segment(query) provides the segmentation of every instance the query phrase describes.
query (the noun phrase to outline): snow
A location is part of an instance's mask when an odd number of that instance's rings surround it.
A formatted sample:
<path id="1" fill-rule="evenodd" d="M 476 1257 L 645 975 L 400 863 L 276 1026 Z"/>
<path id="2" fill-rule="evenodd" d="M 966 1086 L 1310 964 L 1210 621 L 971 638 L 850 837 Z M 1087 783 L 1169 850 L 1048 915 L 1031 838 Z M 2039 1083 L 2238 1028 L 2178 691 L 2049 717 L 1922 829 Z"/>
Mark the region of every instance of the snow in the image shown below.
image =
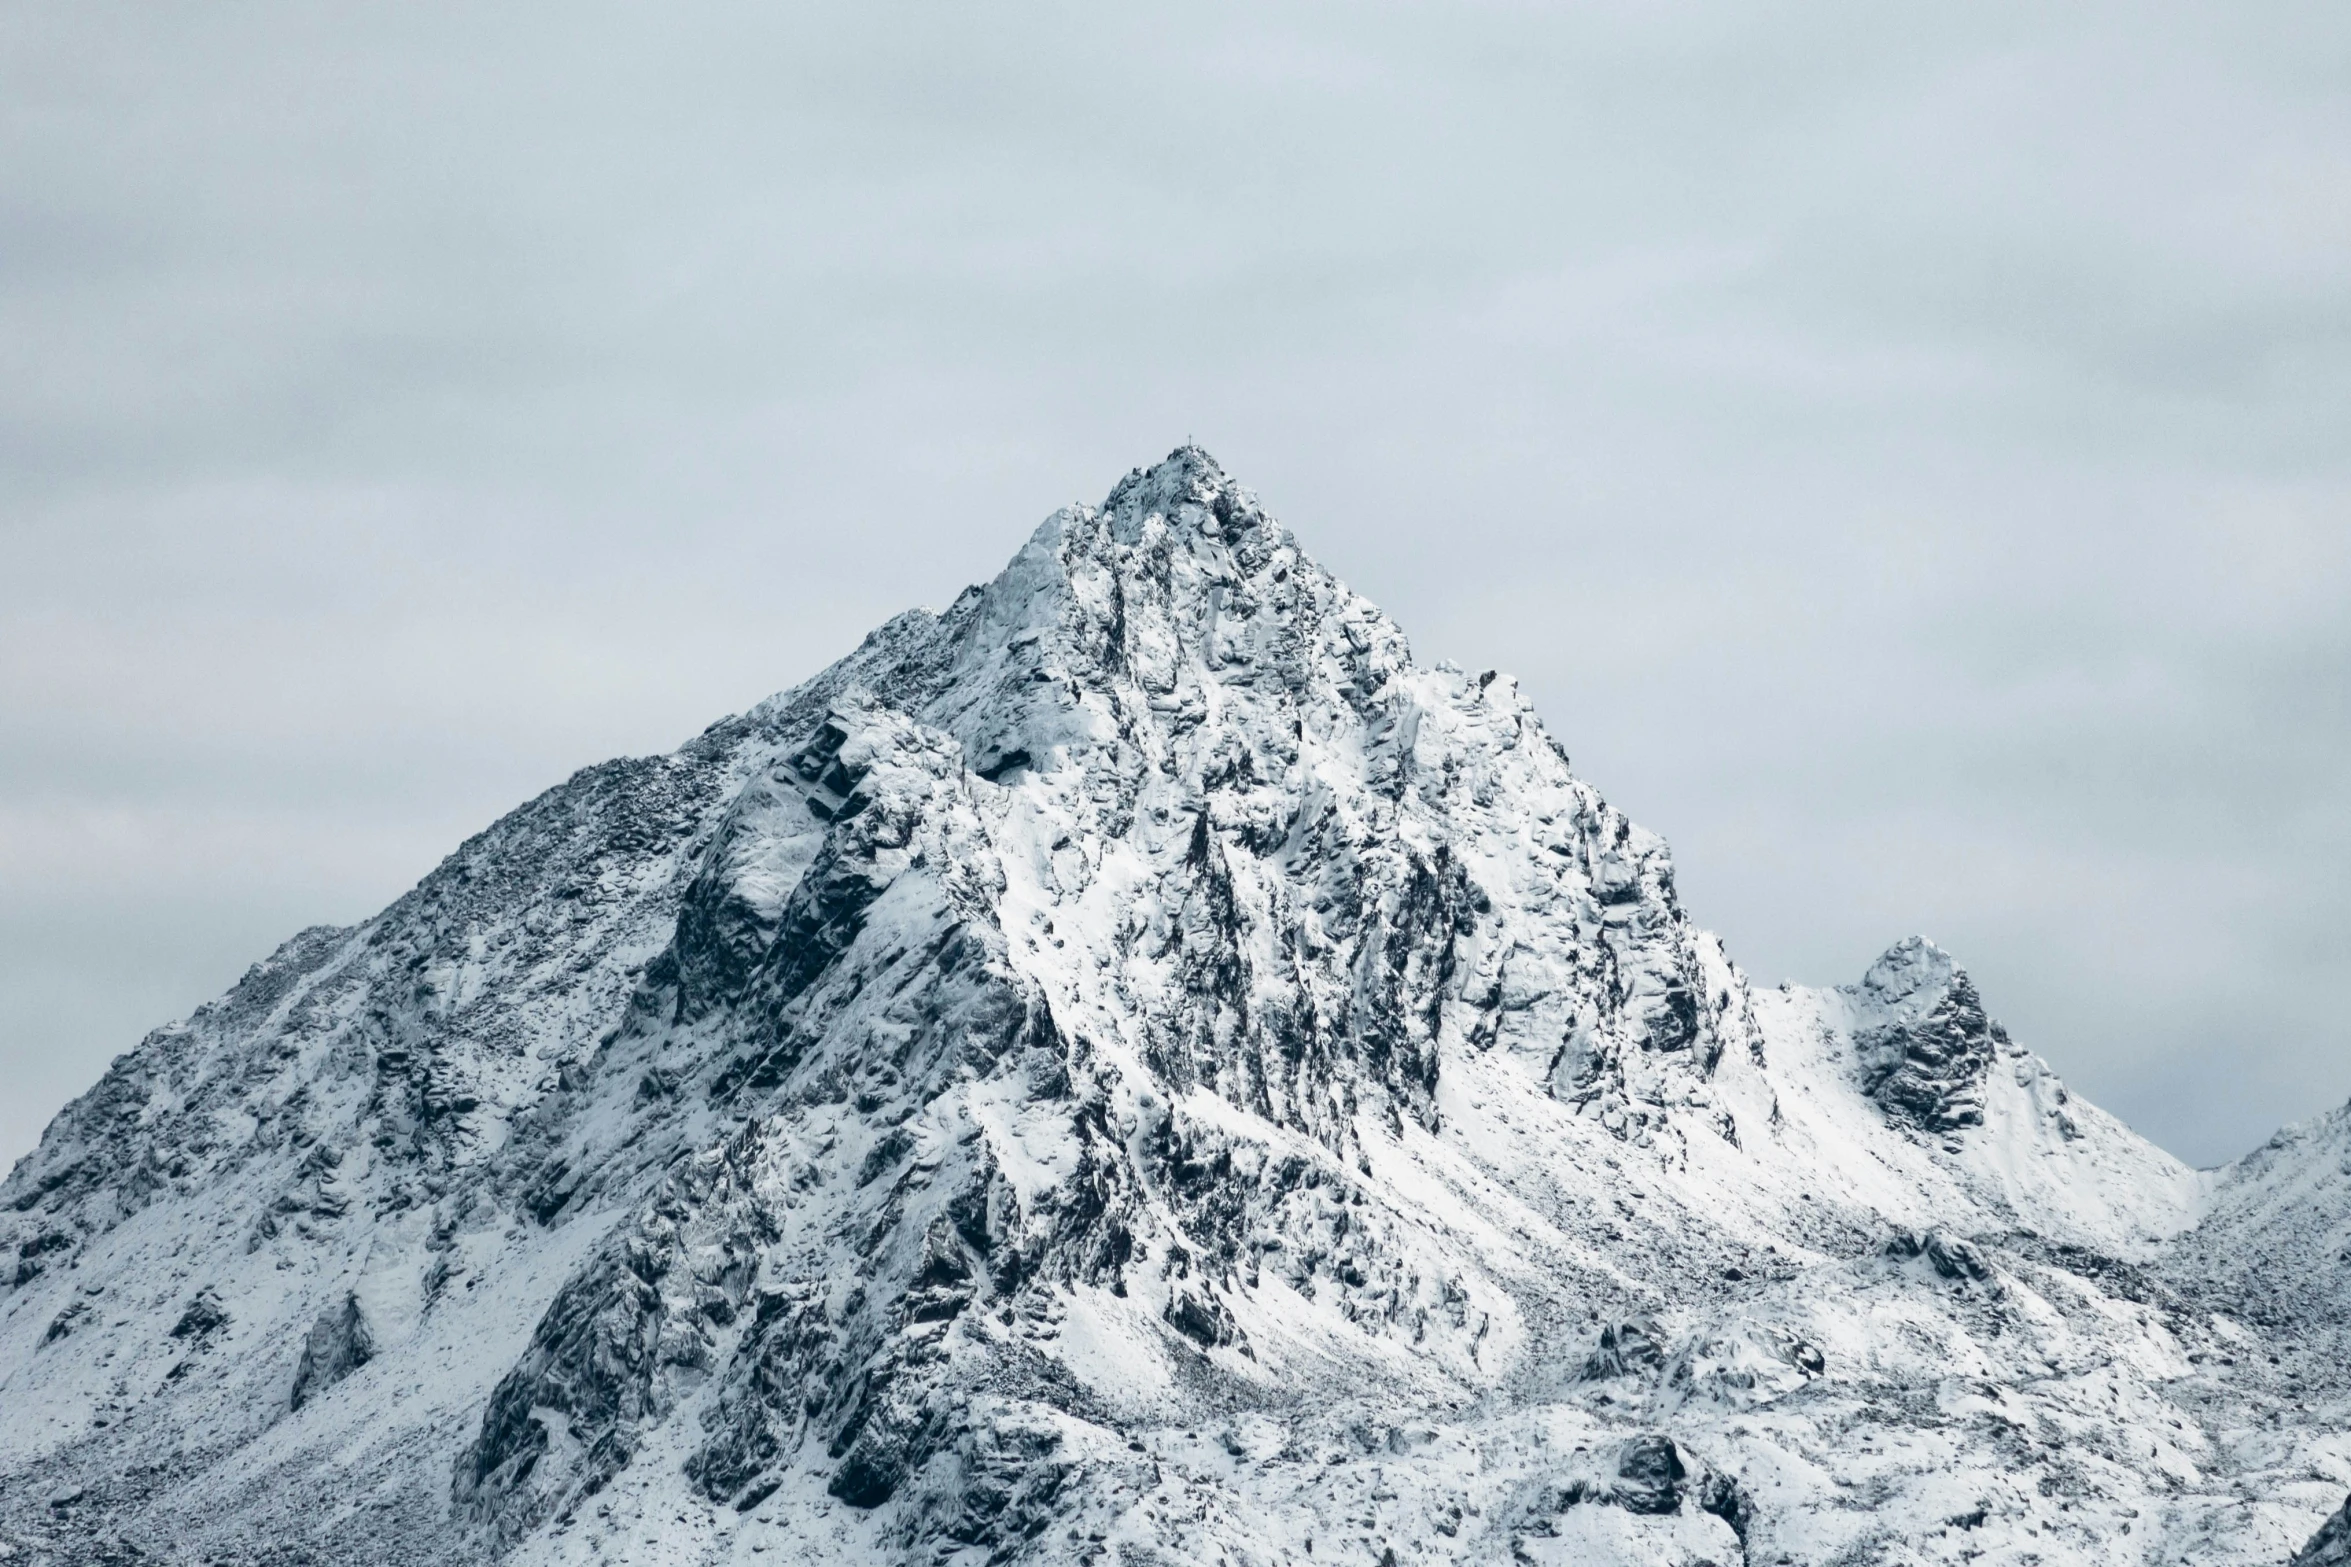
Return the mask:
<path id="1" fill-rule="evenodd" d="M 1400 630 L 1325 572 L 1203 453 L 1188 448 L 1042 526 L 995 581 L 881 627 L 843 663 L 662 758 L 590 769 L 496 824 L 374 921 L 297 937 L 219 1002 L 125 1056 L 0 1187 L 0 1546 L 70 1561 L 113 1539 L 163 1559 L 237 1558 L 257 1541 L 338 1561 L 945 1562 L 1353 1561 L 2283 1563 L 2351 1488 L 2340 1267 L 2351 1242 L 2351 1109 L 2293 1129 L 2224 1172 L 2192 1172 L 2074 1094 L 1999 1027 L 1953 956 L 1911 937 L 1846 988 L 1757 990 L 1678 903 L 1669 851 L 1577 778 L 1509 678 L 1415 665 Z M 315 1323 L 355 1308 L 373 1353 L 290 1409 L 295 1364 Z M 173 1336 L 205 1290 L 226 1323 Z"/>

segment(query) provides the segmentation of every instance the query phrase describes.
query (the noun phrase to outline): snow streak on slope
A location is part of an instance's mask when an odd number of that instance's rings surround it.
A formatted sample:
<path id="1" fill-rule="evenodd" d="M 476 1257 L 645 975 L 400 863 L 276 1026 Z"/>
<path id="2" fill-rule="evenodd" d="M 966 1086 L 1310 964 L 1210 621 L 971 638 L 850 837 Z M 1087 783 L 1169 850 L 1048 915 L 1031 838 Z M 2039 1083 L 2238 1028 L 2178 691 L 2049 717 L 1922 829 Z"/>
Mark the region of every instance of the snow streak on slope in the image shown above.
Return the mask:
<path id="1" fill-rule="evenodd" d="M 1202 453 L 1188 448 L 1044 525 L 996 581 L 886 625 L 840 665 L 662 759 L 594 769 L 507 818 L 368 925 L 300 936 L 221 1002 L 127 1055 L 0 1188 L 16 1270 L 0 1302 L 0 1537 L 21 1550 L 191 1559 L 805 1561 L 2283 1562 L 2351 1483 L 2338 1360 L 2295 1350 L 2325 1295 L 2344 1195 L 2310 1171 L 2323 1131 L 2208 1180 L 2078 1100 L 1990 1019 L 1968 976 L 1930 942 L 1899 943 L 1852 988 L 1758 993 L 1678 905 L 1668 852 L 1579 781 L 1507 677 L 1417 666 L 1393 624 L 1326 574 Z M 2254 1301 L 2232 1271 L 2249 1248 L 2286 1236 L 2300 1283 Z"/>

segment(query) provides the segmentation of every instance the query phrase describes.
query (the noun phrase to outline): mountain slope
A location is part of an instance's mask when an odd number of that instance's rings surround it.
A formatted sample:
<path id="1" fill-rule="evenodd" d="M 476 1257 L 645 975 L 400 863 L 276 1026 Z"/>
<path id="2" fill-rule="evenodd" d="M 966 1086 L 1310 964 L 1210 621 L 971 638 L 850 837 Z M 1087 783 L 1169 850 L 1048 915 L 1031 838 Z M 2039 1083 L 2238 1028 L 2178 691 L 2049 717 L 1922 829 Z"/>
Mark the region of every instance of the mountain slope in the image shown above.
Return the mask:
<path id="1" fill-rule="evenodd" d="M 1846 989 L 1756 991 L 1678 905 L 1668 851 L 1579 780 L 1507 677 L 1415 665 L 1397 628 L 1321 569 L 1201 452 L 1187 448 L 1045 524 L 994 582 L 888 624 L 835 668 L 660 759 L 591 769 L 497 824 L 367 925 L 299 936 L 215 1005 L 126 1055 L 0 1187 L 16 1271 L 0 1302 L 0 1538 L 29 1550 L 218 1560 L 819 1561 L 1881 1561 L 2282 1562 L 2342 1498 L 2341 1375 L 2311 1364 L 2290 1420 L 2268 1355 L 2306 1322 L 2296 1294 L 2266 1318 L 2218 1289 L 2267 1213 L 2250 1177 L 2201 1178 L 2079 1100 L 2002 1032 L 1951 958 L 1913 938 Z"/>

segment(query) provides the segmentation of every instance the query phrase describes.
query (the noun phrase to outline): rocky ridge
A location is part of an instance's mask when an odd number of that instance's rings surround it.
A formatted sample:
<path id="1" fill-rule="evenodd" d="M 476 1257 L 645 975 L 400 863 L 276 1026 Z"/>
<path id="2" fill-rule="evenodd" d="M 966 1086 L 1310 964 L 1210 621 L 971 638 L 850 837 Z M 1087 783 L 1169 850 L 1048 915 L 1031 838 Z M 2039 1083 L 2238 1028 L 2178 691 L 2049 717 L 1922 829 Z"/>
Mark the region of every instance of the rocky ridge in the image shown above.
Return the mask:
<path id="1" fill-rule="evenodd" d="M 1417 665 L 1393 623 L 1326 573 L 1203 453 L 1189 447 L 1045 524 L 994 582 L 890 622 L 829 671 L 661 757 L 591 768 L 491 827 L 371 922 L 298 935 L 217 1003 L 152 1036 L 61 1116 L 0 1193 L 0 1543 L 35 1560 L 340 1561 L 948 1562 L 2285 1562 L 2351 1486 L 2337 1270 L 2351 1241 L 2343 1112 L 2213 1175 L 2189 1171 L 2077 1097 L 2001 1029 L 1951 957 L 1913 937 L 1846 988 L 1756 990 L 1679 905 L 1668 851 L 1580 780 L 1506 676 Z"/>

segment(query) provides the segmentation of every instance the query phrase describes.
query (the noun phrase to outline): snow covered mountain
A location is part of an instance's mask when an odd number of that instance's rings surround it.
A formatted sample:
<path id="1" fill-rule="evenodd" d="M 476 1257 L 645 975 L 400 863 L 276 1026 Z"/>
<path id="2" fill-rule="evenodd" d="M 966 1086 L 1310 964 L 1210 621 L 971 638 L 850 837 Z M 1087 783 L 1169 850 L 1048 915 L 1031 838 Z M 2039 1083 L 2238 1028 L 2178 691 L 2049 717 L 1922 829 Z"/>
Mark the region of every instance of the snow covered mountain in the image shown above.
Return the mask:
<path id="1" fill-rule="evenodd" d="M 1679 905 L 1668 851 L 1580 780 L 1507 677 L 1415 665 L 1397 628 L 1322 570 L 1202 452 L 1189 447 L 1046 523 L 993 583 L 889 622 L 834 668 L 663 757 L 592 767 L 483 832 L 374 920 L 299 934 L 218 1001 L 121 1057 L 0 1189 L 0 1561 L 1395 1564 L 2261 1563 L 2343 1560 L 2351 1454 L 2343 1274 L 2351 1238 L 2351 1112 L 2292 1131 L 2225 1172 L 2194 1173 L 2079 1098 L 2001 1028 L 1950 956 L 1913 937 L 1845 988 L 1757 991 Z"/>

